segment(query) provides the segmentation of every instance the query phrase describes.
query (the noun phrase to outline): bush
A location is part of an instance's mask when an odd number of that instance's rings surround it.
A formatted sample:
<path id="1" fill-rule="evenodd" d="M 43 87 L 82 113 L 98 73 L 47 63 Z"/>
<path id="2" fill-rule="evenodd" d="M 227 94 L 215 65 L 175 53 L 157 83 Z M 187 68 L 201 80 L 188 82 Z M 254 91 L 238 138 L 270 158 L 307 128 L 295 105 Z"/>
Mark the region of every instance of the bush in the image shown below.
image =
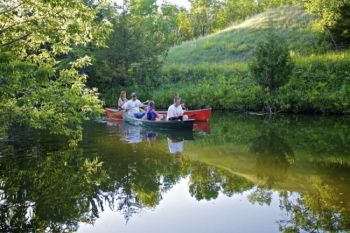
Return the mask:
<path id="1" fill-rule="evenodd" d="M 255 81 L 261 87 L 264 94 L 264 98 L 268 109 L 271 114 L 271 105 L 273 105 L 274 100 L 271 100 L 271 95 L 274 95 L 277 90 L 286 83 L 288 82 L 288 79 L 293 67 L 289 54 L 288 46 L 285 39 L 279 36 L 271 31 L 265 37 L 262 41 L 258 43 L 256 48 L 254 52 L 254 57 L 252 62 L 249 66 L 250 72 L 252 77 Z"/>
<path id="2" fill-rule="evenodd" d="M 192 108 L 199 108 L 210 107 L 216 109 L 222 109 L 246 111 L 249 110 L 256 110 L 262 106 L 262 102 L 259 98 L 260 88 L 252 82 L 252 80 L 248 77 L 235 76 L 231 77 L 220 76 L 213 79 L 205 79 L 200 82 L 192 82 L 194 83 L 184 82 L 178 83 L 174 85 L 169 85 L 155 92 L 154 99 L 159 109 L 160 108 L 167 108 L 172 102 L 172 98 L 176 92 L 180 92 L 181 96 L 187 107 Z"/>
<path id="3" fill-rule="evenodd" d="M 246 66 L 240 64 L 236 66 L 224 64 L 203 64 L 192 66 L 173 66 L 163 69 L 163 76 L 164 84 L 160 87 L 155 88 L 152 94 L 156 102 L 158 108 L 167 108 L 171 103 L 175 92 L 179 92 L 187 106 L 191 108 L 212 107 L 213 109 L 232 110 L 238 110 L 245 111 L 250 110 L 257 111 L 262 109 L 264 101 L 260 95 L 261 89 L 253 80 L 249 74 Z M 295 66 L 288 82 L 276 92 L 274 102 L 276 107 L 286 112 L 307 113 L 350 113 L 350 52 L 339 52 L 316 56 L 300 57 L 294 57 L 293 60 Z"/>
<path id="4" fill-rule="evenodd" d="M 284 111 L 303 112 L 315 113 L 319 112 L 326 113 L 350 113 L 350 52 L 342 52 L 338 53 L 332 53 L 325 55 L 295 58 L 296 65 L 291 78 L 287 85 L 281 88 L 278 94 L 279 104 Z"/>

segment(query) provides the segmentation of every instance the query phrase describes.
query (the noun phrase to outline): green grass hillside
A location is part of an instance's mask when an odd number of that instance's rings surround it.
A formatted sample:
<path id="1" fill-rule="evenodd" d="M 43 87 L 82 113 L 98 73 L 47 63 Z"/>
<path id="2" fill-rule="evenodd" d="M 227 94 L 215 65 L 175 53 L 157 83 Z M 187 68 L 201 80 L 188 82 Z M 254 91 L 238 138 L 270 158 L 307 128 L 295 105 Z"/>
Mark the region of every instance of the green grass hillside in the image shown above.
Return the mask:
<path id="1" fill-rule="evenodd" d="M 313 53 L 325 52 L 330 46 L 329 42 L 320 43 L 320 33 L 312 30 L 312 21 L 313 17 L 305 12 L 302 8 L 295 6 L 284 6 L 278 8 L 272 9 L 252 17 L 244 22 L 234 25 L 226 29 L 210 35 L 194 40 L 183 43 L 170 49 L 168 56 L 166 60 L 166 65 L 179 64 L 221 63 L 243 62 L 248 60 L 252 53 L 256 44 L 265 32 L 272 28 L 279 34 L 286 38 L 290 46 L 290 50 L 296 55 L 309 55 Z"/>
<path id="2" fill-rule="evenodd" d="M 150 92 L 159 108 L 166 108 L 172 102 L 172 98 L 175 92 L 179 92 L 188 107 L 193 108 L 211 107 L 215 109 L 246 111 L 260 111 L 264 109 L 265 101 L 261 88 L 252 78 L 248 68 L 256 45 L 269 30 L 273 29 L 275 33 L 287 40 L 292 59 L 295 65 L 287 83 L 272 96 L 273 104 L 277 109 L 285 112 L 304 113 L 323 113 L 350 114 L 350 50 L 333 51 L 331 44 L 322 31 L 317 31 L 313 26 L 314 17 L 308 14 L 301 8 L 294 6 L 285 6 L 269 10 L 245 21 L 208 36 L 183 43 L 170 49 L 167 59 L 162 69 L 162 78 L 157 86 Z"/>

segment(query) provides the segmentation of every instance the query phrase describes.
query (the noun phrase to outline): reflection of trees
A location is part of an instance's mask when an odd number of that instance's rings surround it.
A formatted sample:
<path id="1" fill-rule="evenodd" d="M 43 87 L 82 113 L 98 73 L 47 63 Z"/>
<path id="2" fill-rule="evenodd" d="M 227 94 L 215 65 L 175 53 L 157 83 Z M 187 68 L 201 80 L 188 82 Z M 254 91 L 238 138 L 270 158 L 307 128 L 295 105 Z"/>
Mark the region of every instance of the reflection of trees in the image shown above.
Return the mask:
<path id="1" fill-rule="evenodd" d="M 199 200 L 217 198 L 219 191 L 229 196 L 238 192 L 242 192 L 252 187 L 250 182 L 225 170 L 206 165 L 199 162 L 193 162 L 184 157 L 181 163 L 176 162 L 173 157 L 156 150 L 153 147 L 138 145 L 137 149 L 138 153 L 134 153 L 135 148 L 131 145 L 123 146 L 115 155 L 115 145 L 110 152 L 107 145 L 96 145 L 95 149 L 103 154 L 102 158 L 103 164 L 92 157 L 90 150 L 86 155 L 83 149 L 70 150 L 62 146 L 63 149 L 46 147 L 45 142 L 33 142 L 21 146 L 22 150 L 14 151 L 15 145 L 7 145 L 7 152 L 8 156 L 0 160 L 1 197 L 0 226 L 2 231 L 43 231 L 47 229 L 54 232 L 75 231 L 80 221 L 93 223 L 106 206 L 119 211 L 124 215 L 126 220 L 143 208 L 152 208 L 159 204 L 162 199 L 163 194 L 169 190 L 183 177 L 189 176 L 191 181 L 190 193 Z M 19 157 L 12 158 L 12 154 Z M 89 140 L 89 144 L 94 142 Z"/>
<path id="2" fill-rule="evenodd" d="M 287 192 L 281 193 L 281 208 L 286 211 L 286 219 L 279 221 L 280 230 L 284 232 L 299 232 L 303 231 L 310 232 L 342 232 L 350 229 L 350 221 L 349 217 L 350 213 L 350 209 L 343 202 L 338 190 L 323 183 L 319 178 L 313 177 L 308 181 L 312 184 L 309 190 L 302 194 L 294 194 Z"/>
<path id="3" fill-rule="evenodd" d="M 273 185 L 277 180 L 282 180 L 286 173 L 287 169 L 294 160 L 294 154 L 292 149 L 289 145 L 286 140 L 284 140 L 274 128 L 267 126 L 267 128 L 264 128 L 259 136 L 253 140 L 250 150 L 254 153 L 258 155 L 256 162 L 256 170 L 258 177 L 262 179 L 267 178 L 266 184 L 269 186 Z"/>
<path id="4" fill-rule="evenodd" d="M 259 127 L 255 126 L 249 137 L 241 139 L 239 135 L 223 136 L 220 142 L 224 143 L 235 140 L 246 145 L 245 139 L 255 138 L 251 146 L 251 151 L 256 153 L 256 171 L 259 177 L 266 179 L 268 184 L 255 187 L 253 183 L 225 169 L 199 162 L 190 161 L 185 155 L 181 163 L 175 162 L 173 157 L 156 149 L 146 143 L 141 143 L 134 146 L 122 144 L 116 145 L 116 139 L 106 136 L 103 130 L 91 128 L 92 132 L 102 132 L 102 136 L 96 138 L 83 138 L 87 148 L 83 147 L 74 151 L 66 149 L 62 145 L 53 147 L 51 142 L 46 146 L 38 146 L 38 143 L 29 141 L 27 145 L 18 144 L 1 149 L 2 153 L 12 155 L 0 158 L 0 231 L 8 232 L 15 231 L 42 231 L 47 228 L 53 231 L 75 231 L 78 227 L 78 222 L 93 222 L 104 208 L 108 206 L 112 209 L 120 211 L 128 219 L 143 208 L 152 208 L 160 203 L 165 192 L 169 190 L 183 177 L 189 177 L 190 182 L 189 189 L 190 194 L 198 200 L 208 200 L 217 198 L 220 192 L 228 196 L 253 189 L 248 198 L 252 203 L 265 204 L 270 204 L 272 199 L 272 188 L 276 187 L 276 181 L 283 179 L 285 173 L 294 159 L 294 153 L 282 135 L 281 130 L 276 131 L 276 127 L 268 127 L 256 138 Z M 349 208 L 343 207 L 335 189 L 316 182 L 312 180 L 307 183 L 316 183 L 309 191 L 300 194 L 296 200 L 293 196 L 282 196 L 281 206 L 288 214 L 287 218 L 280 222 L 281 229 L 285 231 L 310 231 L 314 229 L 332 231 L 339 229 L 349 229 Z M 93 150 L 100 154 L 99 160 L 94 160 Z M 349 171 L 345 169 L 344 177 Z M 244 134 L 244 127 L 240 133 Z M 286 191 L 281 192 L 286 195 Z M 103 161 L 102 165 L 98 162 Z"/>
<path id="5" fill-rule="evenodd" d="M 271 190 L 263 188 L 258 186 L 253 191 L 253 192 L 248 195 L 248 199 L 251 203 L 255 204 L 256 203 L 260 205 L 264 205 L 265 204 L 270 205 L 272 200 L 272 196 L 273 192 Z"/>
<path id="6" fill-rule="evenodd" d="M 105 173 L 101 170 L 101 163 L 97 160 L 88 160 L 83 158 L 80 150 L 47 153 L 47 156 L 36 156 L 36 154 L 28 154 L 27 157 L 19 157 L 3 159 L 0 163 L 0 188 L 3 192 L 0 197 L 1 204 L 0 217 L 0 228 L 2 232 L 43 232 L 46 228 L 54 232 L 69 231 L 76 230 L 78 226 L 78 221 L 93 222 L 98 215 L 95 211 L 90 211 L 90 207 L 98 205 L 99 200 L 94 196 L 99 185 L 106 177 Z M 35 155 L 34 159 L 30 157 Z"/>
<path id="7" fill-rule="evenodd" d="M 162 199 L 162 194 L 170 189 L 186 172 L 187 163 L 174 163 L 173 158 L 163 153 L 152 150 L 152 147 L 142 146 L 137 147 L 139 154 L 132 153 L 133 147 L 129 144 L 116 156 L 109 155 L 110 151 L 104 151 L 107 153 L 103 157 L 104 163 L 103 168 L 108 174 L 108 180 L 99 187 L 103 193 L 108 193 L 108 199 L 112 207 L 122 212 L 127 221 L 133 214 L 138 212 L 142 208 L 152 208 L 159 204 Z"/>
<path id="8" fill-rule="evenodd" d="M 265 130 L 266 132 L 272 129 L 286 142 L 293 147 L 293 151 L 297 154 L 303 155 L 306 154 L 313 156 L 308 158 L 317 161 L 331 156 L 335 157 L 333 162 L 339 165 L 345 162 L 349 163 L 348 157 L 350 149 L 350 136 L 349 132 L 350 122 L 349 118 L 345 117 L 340 117 L 334 118 L 330 117 L 281 115 L 276 116 L 269 120 L 266 125 L 266 120 L 259 116 L 227 113 L 223 116 L 214 114 L 211 129 L 212 133 L 211 137 L 207 137 L 197 142 L 198 145 L 202 144 L 206 146 L 211 145 L 223 145 L 227 144 L 238 145 L 245 145 L 249 144 L 258 137 Z"/>
<path id="9" fill-rule="evenodd" d="M 189 190 L 192 196 L 193 196 L 198 200 L 204 200 L 217 199 L 219 192 L 221 192 L 228 196 L 231 196 L 236 193 L 240 193 L 249 189 L 253 187 L 253 184 L 241 176 L 235 175 L 226 170 L 217 168 L 213 166 L 210 166 L 197 162 L 191 164 L 190 171 L 190 181 Z"/>

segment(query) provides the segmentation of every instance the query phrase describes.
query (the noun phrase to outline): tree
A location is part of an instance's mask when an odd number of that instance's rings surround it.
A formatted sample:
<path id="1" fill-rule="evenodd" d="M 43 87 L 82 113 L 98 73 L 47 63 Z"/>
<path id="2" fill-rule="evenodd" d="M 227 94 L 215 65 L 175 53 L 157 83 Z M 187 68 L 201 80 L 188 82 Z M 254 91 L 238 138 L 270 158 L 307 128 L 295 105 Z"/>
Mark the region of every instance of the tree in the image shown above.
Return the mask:
<path id="1" fill-rule="evenodd" d="M 288 4 L 298 3 L 300 1 L 296 0 L 257 0 L 257 2 L 260 8 L 263 10 L 267 8 L 275 7 Z"/>
<path id="2" fill-rule="evenodd" d="M 124 1 L 122 5 L 115 5 L 114 14 L 110 19 L 113 26 L 113 30 L 107 41 L 108 48 L 98 48 L 92 51 L 95 61 L 93 66 L 89 73 L 89 86 L 96 86 L 104 91 L 109 105 L 113 104 L 115 100 L 108 96 L 108 92 L 117 88 L 137 88 L 137 86 L 142 86 L 141 90 L 147 92 L 147 89 L 157 85 L 157 81 L 158 73 L 168 48 L 175 43 L 174 35 L 168 21 L 163 21 L 164 15 L 156 9 L 155 1 Z"/>
<path id="3" fill-rule="evenodd" d="M 167 36 L 169 40 L 170 45 L 179 44 L 182 40 L 181 33 L 179 33 L 178 16 L 182 11 L 184 14 L 188 14 L 187 13 L 186 9 L 178 7 L 176 4 L 172 4 L 167 2 L 164 2 L 161 6 L 162 29 L 162 30 L 167 32 Z"/>
<path id="4" fill-rule="evenodd" d="M 104 7 L 104 3 L 99 1 L 92 7 L 81 1 L 71 0 L 64 1 L 56 0 L 51 1 L 41 0 L 21 0 L 16 1 L 4 0 L 0 5 L 0 97 L 1 123 L 8 126 L 21 125 L 48 130 L 54 134 L 67 135 L 74 143 L 81 138 L 82 122 L 87 119 L 97 116 L 102 110 L 102 104 L 98 98 L 96 90 L 85 88 L 86 76 L 78 71 L 91 62 L 90 58 L 85 56 L 74 60 L 67 66 L 63 68 L 59 66 L 64 56 L 71 50 L 73 45 L 86 45 L 92 42 L 101 47 L 109 31 L 109 23 L 105 20 L 95 20 L 100 8 Z"/>
<path id="5" fill-rule="evenodd" d="M 263 91 L 265 98 L 267 108 L 270 114 L 272 113 L 271 105 L 272 103 L 271 95 L 273 95 L 278 88 L 284 85 L 288 80 L 288 76 L 290 75 L 293 68 L 293 64 L 290 58 L 289 53 L 288 46 L 285 39 L 279 36 L 275 33 L 270 30 L 263 40 L 258 43 L 255 49 L 253 61 L 249 64 L 250 72 L 253 78 L 261 87 Z"/>
<path id="6" fill-rule="evenodd" d="M 345 45 L 350 46 L 350 0 L 336 0 L 338 1 L 330 0 L 308 0 L 303 3 L 305 7 L 309 13 L 315 14 L 319 17 L 315 22 L 315 26 L 320 28 L 328 32 L 330 36 L 335 47 L 337 48 L 341 45 Z"/>
<path id="7" fill-rule="evenodd" d="M 217 18 L 222 9 L 224 2 L 217 0 L 191 0 L 191 8 L 190 13 L 191 17 L 190 18 L 193 34 L 195 37 L 202 36 L 206 35 L 214 31 L 215 27 L 215 23 L 217 20 Z"/>
<path id="8" fill-rule="evenodd" d="M 222 13 L 223 21 L 223 25 L 221 25 L 222 28 L 227 26 L 231 23 L 240 20 L 244 19 L 248 17 L 253 14 L 258 13 L 258 5 L 256 1 L 252 0 L 226 0 L 226 3 L 224 9 Z"/>
<path id="9" fill-rule="evenodd" d="M 177 16 L 176 22 L 177 21 L 178 32 L 180 36 L 182 42 L 183 41 L 188 40 L 192 38 L 192 31 L 189 19 L 185 12 L 181 11 Z"/>

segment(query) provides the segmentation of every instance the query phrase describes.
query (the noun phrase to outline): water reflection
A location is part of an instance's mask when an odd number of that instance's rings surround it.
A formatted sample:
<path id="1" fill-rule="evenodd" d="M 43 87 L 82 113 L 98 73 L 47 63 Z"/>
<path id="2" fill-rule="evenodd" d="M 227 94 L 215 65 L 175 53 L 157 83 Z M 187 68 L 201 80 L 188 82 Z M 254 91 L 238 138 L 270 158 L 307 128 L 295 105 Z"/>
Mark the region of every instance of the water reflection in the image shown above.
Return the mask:
<path id="1" fill-rule="evenodd" d="M 173 154 L 176 161 L 181 162 L 182 160 L 182 156 L 184 144 L 184 140 L 182 139 L 167 138 L 169 151 L 172 155 Z"/>
<path id="2" fill-rule="evenodd" d="M 84 158 L 82 149 L 73 150 L 51 151 L 46 151 L 47 148 L 37 141 L 35 145 L 24 147 L 25 154 L 15 149 L 17 143 L 2 143 L 1 148 L 7 151 L 12 151 L 11 155 L 1 159 L 0 166 L 0 232 L 42 232 L 46 231 L 55 232 L 61 232 L 76 231 L 79 226 L 78 222 L 84 222 L 93 223 L 98 217 L 98 209 L 102 208 L 101 204 L 102 202 L 98 187 L 107 177 L 105 171 L 101 168 L 102 164 L 98 159 L 90 159 Z"/>
<path id="3" fill-rule="evenodd" d="M 240 205 L 239 198 L 252 204 L 241 209 L 241 213 L 257 213 L 263 208 L 270 213 L 278 212 L 278 216 L 270 214 L 263 224 L 270 227 L 267 231 L 256 218 L 249 218 L 249 225 L 256 226 L 255 232 L 269 232 L 273 231 L 290 232 L 345 232 L 350 229 L 350 138 L 349 129 L 350 123 L 348 119 L 321 118 L 314 120 L 307 118 L 282 117 L 268 120 L 250 116 L 238 115 L 221 116 L 214 115 L 209 135 L 207 131 L 184 133 L 150 130 L 135 126 L 124 125 L 120 122 L 90 123 L 85 126 L 84 139 L 79 148 L 71 151 L 58 137 L 50 137 L 44 132 L 35 132 L 23 130 L 13 131 L 0 144 L 0 232 L 61 232 L 76 231 L 82 223 L 92 224 L 104 220 L 103 213 L 107 210 L 112 210 L 122 215 L 128 225 L 134 224 L 131 220 L 137 214 L 142 217 L 142 210 L 151 209 L 154 216 L 161 222 L 167 216 L 164 211 L 172 212 L 173 219 L 180 218 L 184 211 L 175 212 L 170 208 L 162 211 L 158 209 L 170 191 L 178 188 L 180 181 L 186 180 L 183 190 L 173 197 L 181 204 L 184 193 L 190 196 L 191 206 L 186 211 L 205 206 L 204 213 L 198 213 L 203 222 L 212 221 L 204 214 L 217 210 L 218 206 L 211 204 L 224 196 L 236 206 Z M 234 224 L 248 224 L 243 214 L 233 221 L 221 221 L 225 225 L 220 232 L 232 232 Z M 222 217 L 231 216 L 233 211 L 220 207 L 226 214 Z M 112 229 L 117 229 L 119 225 L 113 225 Z"/>
<path id="4" fill-rule="evenodd" d="M 143 137 L 142 139 L 141 130 L 142 128 L 140 126 L 136 126 L 128 125 L 127 127 L 123 127 L 123 134 L 124 132 L 123 138 L 125 141 L 131 144 L 136 144 L 142 142 Z"/>
<path id="5" fill-rule="evenodd" d="M 285 218 L 279 221 L 280 230 L 284 232 L 344 232 L 350 229 L 350 221 L 349 217 L 350 213 L 350 209 L 346 205 L 343 200 L 344 193 L 335 187 L 328 186 L 327 184 L 317 177 L 312 177 L 308 180 L 311 185 L 310 189 L 301 194 L 287 192 L 281 193 L 281 207 L 285 212 Z"/>
<path id="6" fill-rule="evenodd" d="M 265 184 L 269 187 L 272 187 L 275 183 L 279 181 L 284 180 L 287 173 L 287 169 L 294 163 L 295 158 L 293 150 L 287 141 L 287 140 L 282 137 L 276 128 L 272 127 L 269 122 L 265 122 L 262 127 L 258 137 L 254 138 L 251 144 L 250 151 L 257 155 L 256 164 L 256 169 L 257 177 L 262 180 L 265 180 Z M 263 192 L 260 189 L 259 192 Z"/>
<path id="7" fill-rule="evenodd" d="M 113 127 L 112 130 L 115 130 L 115 133 L 121 136 L 122 140 L 130 144 L 137 144 L 145 141 L 151 144 L 156 141 L 159 135 L 160 139 L 167 138 L 167 142 L 169 153 L 181 157 L 182 152 L 183 154 L 185 140 L 194 140 L 194 131 L 185 131 L 167 130 L 154 128 L 150 129 L 139 126 L 131 125 L 119 120 L 114 121 L 112 120 L 108 120 L 107 123 L 108 126 Z M 201 133 L 201 135 L 208 135 L 208 132 L 210 132 L 210 124 L 207 122 L 198 122 L 195 131 Z"/>

